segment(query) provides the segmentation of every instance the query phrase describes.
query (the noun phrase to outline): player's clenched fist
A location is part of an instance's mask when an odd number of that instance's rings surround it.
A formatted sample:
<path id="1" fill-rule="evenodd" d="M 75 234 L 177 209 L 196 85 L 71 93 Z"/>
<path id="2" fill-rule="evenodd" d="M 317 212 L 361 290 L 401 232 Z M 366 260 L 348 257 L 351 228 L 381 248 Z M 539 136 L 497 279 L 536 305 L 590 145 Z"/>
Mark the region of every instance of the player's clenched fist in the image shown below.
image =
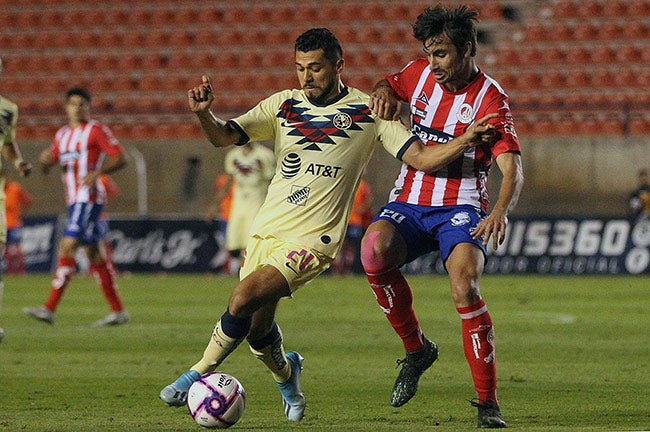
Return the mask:
<path id="1" fill-rule="evenodd" d="M 203 74 L 201 85 L 193 88 L 188 91 L 188 99 L 190 108 L 194 112 L 198 112 L 208 110 L 214 99 L 212 88 L 209 77 Z"/>

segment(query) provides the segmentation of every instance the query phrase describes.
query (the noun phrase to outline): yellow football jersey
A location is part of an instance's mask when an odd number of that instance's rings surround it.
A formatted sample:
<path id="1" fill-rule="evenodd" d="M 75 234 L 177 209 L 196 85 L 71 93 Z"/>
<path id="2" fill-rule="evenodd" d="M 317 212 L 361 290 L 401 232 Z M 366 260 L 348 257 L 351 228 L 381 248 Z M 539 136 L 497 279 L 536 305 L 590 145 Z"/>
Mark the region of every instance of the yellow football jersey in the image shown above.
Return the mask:
<path id="1" fill-rule="evenodd" d="M 314 105 L 307 99 L 302 90 L 287 90 L 271 95 L 246 113 L 229 122 L 244 135 L 244 141 L 274 141 L 274 150 L 277 166 L 264 203 L 256 217 L 250 233 L 264 238 L 270 236 L 317 250 L 330 257 L 335 257 L 344 237 L 353 199 L 363 171 L 369 161 L 376 144 L 380 141 L 388 152 L 399 159 L 406 149 L 418 138 L 399 122 L 382 120 L 373 115 L 368 107 L 369 96 L 355 88 L 346 88 L 337 98 L 326 105 Z"/>
<path id="2" fill-rule="evenodd" d="M 16 135 L 16 128 L 18 116 L 18 109 L 17 105 L 4 97 L 0 96 L 0 145 L 9 144 L 15 141 Z M 0 168 L 2 163 L 0 159 Z"/>

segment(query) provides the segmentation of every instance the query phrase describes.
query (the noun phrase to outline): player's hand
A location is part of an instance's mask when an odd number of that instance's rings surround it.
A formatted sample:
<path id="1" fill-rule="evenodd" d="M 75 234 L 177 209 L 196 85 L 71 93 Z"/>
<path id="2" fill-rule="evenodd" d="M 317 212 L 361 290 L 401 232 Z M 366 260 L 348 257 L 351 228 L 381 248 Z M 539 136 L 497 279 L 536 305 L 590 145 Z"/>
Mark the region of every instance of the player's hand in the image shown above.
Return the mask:
<path id="1" fill-rule="evenodd" d="M 19 172 L 22 177 L 25 177 L 29 176 L 32 170 L 32 164 L 28 162 L 24 161 L 21 161 L 17 168 Z"/>
<path id="2" fill-rule="evenodd" d="M 501 211 L 494 209 L 487 217 L 477 224 L 476 228 L 470 233 L 474 239 L 479 239 L 483 236 L 483 244 L 487 246 L 492 237 L 493 243 L 493 249 L 497 250 L 498 246 L 504 243 L 508 221 L 506 214 Z"/>
<path id="3" fill-rule="evenodd" d="M 54 159 L 52 151 L 49 149 L 45 149 L 40 153 L 38 158 L 38 162 L 40 169 L 43 174 L 48 174 L 51 167 L 54 163 Z"/>
<path id="4" fill-rule="evenodd" d="M 498 137 L 498 133 L 496 130 L 494 125 L 489 123 L 489 120 L 498 117 L 498 113 L 491 113 L 474 122 L 467 130 L 465 133 L 469 140 L 470 145 L 473 147 L 484 144 L 493 144 Z"/>
<path id="5" fill-rule="evenodd" d="M 97 170 L 93 170 L 89 172 L 88 172 L 85 177 L 84 176 L 83 182 L 86 186 L 90 186 L 94 184 L 100 176 L 100 172 Z"/>
<path id="6" fill-rule="evenodd" d="M 209 109 L 214 99 L 213 90 L 208 76 L 203 75 L 201 85 L 193 88 L 188 91 L 188 100 L 190 108 L 194 113 L 202 112 Z"/>
<path id="7" fill-rule="evenodd" d="M 386 86 L 379 86 L 371 93 L 368 106 L 372 112 L 380 118 L 386 120 L 399 120 L 402 108 L 402 102 L 395 97 L 392 90 Z"/>

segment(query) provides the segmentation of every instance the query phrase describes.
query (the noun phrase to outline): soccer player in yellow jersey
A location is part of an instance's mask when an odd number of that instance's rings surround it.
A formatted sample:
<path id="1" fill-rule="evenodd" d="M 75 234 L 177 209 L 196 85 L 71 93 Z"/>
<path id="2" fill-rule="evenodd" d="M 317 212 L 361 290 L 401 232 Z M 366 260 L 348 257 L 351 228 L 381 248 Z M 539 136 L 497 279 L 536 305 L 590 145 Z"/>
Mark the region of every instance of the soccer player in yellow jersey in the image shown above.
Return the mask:
<path id="1" fill-rule="evenodd" d="M 344 64 L 342 48 L 333 34 L 327 29 L 310 29 L 298 37 L 295 44 L 295 65 L 300 88 L 278 92 L 263 100 L 248 112 L 227 122 L 218 118 L 210 111 L 214 90 L 208 77 L 204 76 L 201 84 L 188 92 L 189 107 L 197 116 L 206 135 L 215 147 L 242 145 L 250 141 L 273 141 L 277 167 L 266 198 L 253 223 L 239 282 L 232 292 L 227 309 L 216 325 L 201 359 L 159 394 L 161 399 L 171 406 L 184 406 L 190 385 L 203 374 L 213 370 L 246 338 L 252 352 L 271 372 L 281 392 L 286 416 L 291 422 L 303 419 L 306 402 L 299 383 L 303 358 L 296 352 L 284 353 L 281 330 L 275 320 L 276 307 L 281 298 L 286 297 L 328 268 L 338 252 L 344 237 L 352 203 L 358 184 L 377 142 L 398 159 L 424 170 L 431 170 L 458 156 L 493 132 L 493 127 L 486 124 L 490 116 L 481 119 L 464 134 L 444 146 L 426 147 L 399 122 L 382 120 L 372 115 L 368 107 L 369 96 L 342 83 L 341 74 Z"/>
<path id="2" fill-rule="evenodd" d="M 3 159 L 13 164 L 21 176 L 28 176 L 32 167 L 30 163 L 23 160 L 18 146 L 15 140 L 18 115 L 18 109 L 17 105 L 4 97 L 0 96 L 0 152 Z M 0 176 L 0 261 L 4 255 L 7 232 L 5 213 L 5 201 L 4 176 Z M 0 268 L 0 305 L 1 307 L 4 287 L 4 283 L 2 280 L 1 265 Z M 0 327 L 0 342 L 4 337 L 4 330 Z M 3 169 L 2 164 L 2 160 L 0 157 L 0 171 Z M 2 62 L 0 58 L 0 74 L 2 71 Z"/>

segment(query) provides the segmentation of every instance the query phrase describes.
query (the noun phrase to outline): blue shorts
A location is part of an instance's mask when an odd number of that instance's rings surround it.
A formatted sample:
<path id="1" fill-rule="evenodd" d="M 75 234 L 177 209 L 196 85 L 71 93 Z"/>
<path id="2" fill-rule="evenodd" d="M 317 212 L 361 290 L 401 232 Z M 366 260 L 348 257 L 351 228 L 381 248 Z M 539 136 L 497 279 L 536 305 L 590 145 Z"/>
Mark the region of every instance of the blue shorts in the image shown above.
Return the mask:
<path id="1" fill-rule="evenodd" d="M 7 233 L 6 244 L 9 245 L 16 244 L 20 244 L 22 239 L 22 226 L 20 227 L 13 228 L 11 229 L 7 229 Z"/>
<path id="2" fill-rule="evenodd" d="M 399 202 L 391 202 L 381 208 L 372 221 L 383 220 L 390 222 L 405 240 L 407 247 L 407 256 L 406 263 L 410 262 L 423 255 L 433 251 L 440 251 L 441 259 L 445 262 L 456 245 L 460 243 L 471 243 L 480 248 L 486 257 L 487 251 L 481 239 L 475 240 L 470 233 L 485 216 L 485 212 L 475 207 L 468 205 L 437 207 L 421 206 Z"/>
<path id="3" fill-rule="evenodd" d="M 108 231 L 108 225 L 106 221 L 100 219 L 100 214 L 105 206 L 101 204 L 85 203 L 76 203 L 68 207 L 68 216 L 64 232 L 64 236 L 78 239 L 82 243 L 94 243 L 98 242 L 105 236 Z"/>

